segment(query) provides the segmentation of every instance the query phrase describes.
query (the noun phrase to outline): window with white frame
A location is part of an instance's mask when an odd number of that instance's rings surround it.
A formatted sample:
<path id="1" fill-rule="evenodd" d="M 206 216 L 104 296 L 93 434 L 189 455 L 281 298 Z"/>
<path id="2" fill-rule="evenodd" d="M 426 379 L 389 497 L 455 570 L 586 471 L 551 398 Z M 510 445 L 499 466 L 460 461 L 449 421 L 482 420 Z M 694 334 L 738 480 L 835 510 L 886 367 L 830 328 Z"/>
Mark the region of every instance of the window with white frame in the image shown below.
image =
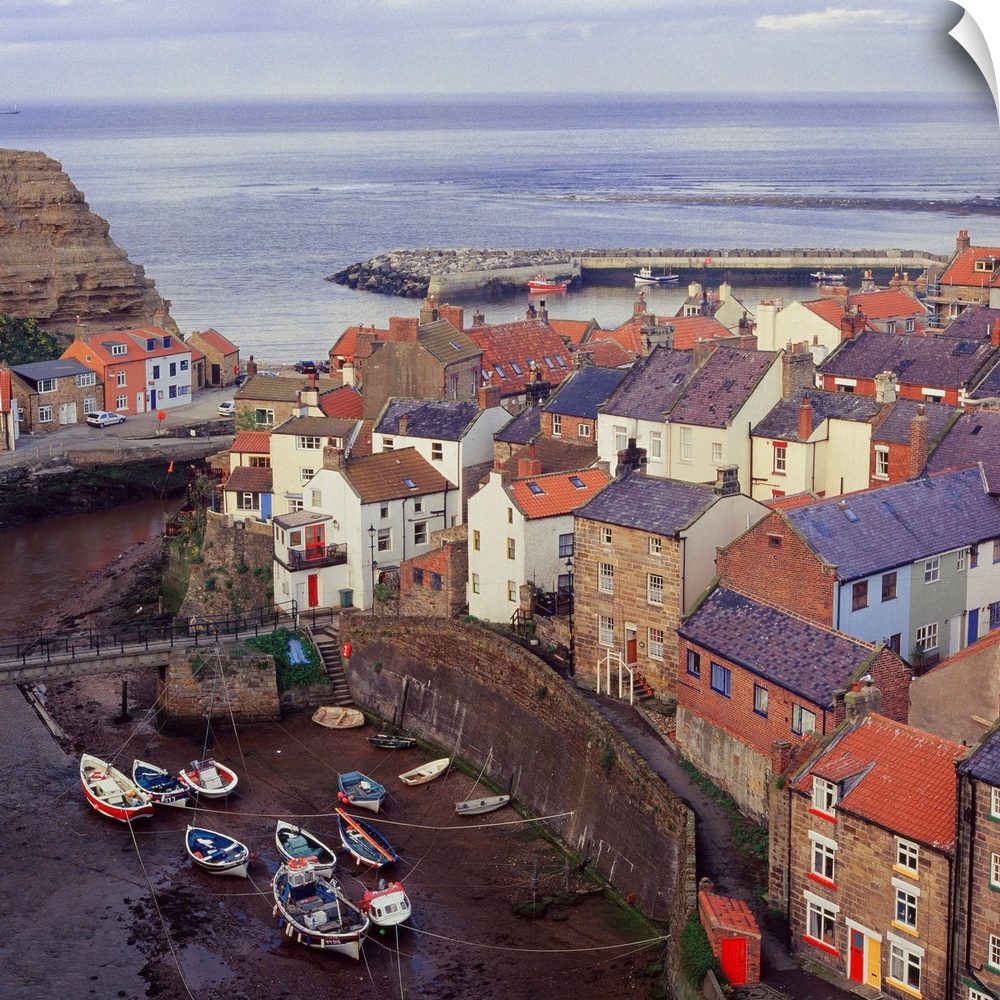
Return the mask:
<path id="1" fill-rule="evenodd" d="M 889 479 L 889 448 L 885 446 L 875 446 L 875 466 L 874 477 L 878 479 Z"/>
<path id="2" fill-rule="evenodd" d="M 127 373 L 123 371 L 117 373 L 117 387 L 124 387 L 127 383 Z"/>
<path id="3" fill-rule="evenodd" d="M 591 426 L 587 423 L 579 423 L 577 429 L 577 434 L 578 438 L 591 438 Z"/>
<path id="4" fill-rule="evenodd" d="M 383 452 L 390 452 L 394 450 L 394 439 L 391 437 L 384 437 L 382 443 L 382 448 Z"/>
<path id="5" fill-rule="evenodd" d="M 126 409 L 128 404 L 128 400 L 126 395 L 120 395 L 116 397 L 116 401 L 115 405 L 117 410 L 122 410 Z"/>
<path id="6" fill-rule="evenodd" d="M 603 593 L 614 593 L 614 565 L 610 563 L 603 563 L 599 563 L 598 584 L 599 591 Z"/>
<path id="7" fill-rule="evenodd" d="M 322 507 L 322 491 L 318 489 L 312 489 L 310 492 L 310 500 L 312 508 L 318 508 Z"/>
<path id="8" fill-rule="evenodd" d="M 606 545 L 610 545 L 612 541 L 612 531 L 610 527 L 606 526 L 602 526 L 600 529 L 600 543 Z"/>
<path id="9" fill-rule="evenodd" d="M 773 444 L 773 472 L 783 474 L 787 471 L 787 445 L 783 444 Z"/>
<path id="10" fill-rule="evenodd" d="M 43 405 L 38 407 L 38 419 L 40 423 L 51 422 L 52 420 L 53 409 L 51 405 Z"/>
<path id="11" fill-rule="evenodd" d="M 754 696 L 753 709 L 755 713 L 766 717 L 768 713 L 769 690 L 762 685 L 754 683 Z"/>
<path id="12" fill-rule="evenodd" d="M 994 972 L 1000 972 L 1000 935 L 989 934 L 988 939 L 988 947 L 987 964 Z"/>
<path id="13" fill-rule="evenodd" d="M 96 397 L 88 397 L 83 400 L 83 412 L 85 414 L 97 411 L 97 402 Z"/>
<path id="14" fill-rule="evenodd" d="M 918 888 L 904 884 L 893 878 L 893 886 L 895 890 L 895 912 L 894 921 L 900 926 L 913 931 L 917 930 L 917 911 L 919 892 Z"/>
<path id="15" fill-rule="evenodd" d="M 414 533 L 413 537 L 415 545 L 419 545 L 426 544 L 428 535 L 427 526 L 427 522 L 418 522 L 414 524 Z"/>
<path id="16" fill-rule="evenodd" d="M 251 492 L 238 492 L 236 495 L 236 505 L 238 510 L 255 510 L 259 508 L 259 502 L 258 500 L 259 494 Z"/>
<path id="17" fill-rule="evenodd" d="M 610 648 L 614 646 L 615 637 L 614 618 L 611 616 L 599 615 L 598 644 L 603 647 Z"/>
<path id="18" fill-rule="evenodd" d="M 969 985 L 968 990 L 967 1000 L 995 1000 L 995 998 L 990 994 Z"/>
<path id="19" fill-rule="evenodd" d="M 967 567 L 967 557 L 968 549 L 964 548 L 958 551 L 956 561 L 956 571 L 960 573 L 965 571 Z"/>
<path id="20" fill-rule="evenodd" d="M 322 448 L 322 437 L 311 435 L 297 435 L 295 439 L 295 446 L 297 450 L 318 450 Z"/>
<path id="21" fill-rule="evenodd" d="M 938 582 L 940 578 L 940 560 L 938 556 L 924 561 L 924 581 L 925 585 Z"/>
<path id="22" fill-rule="evenodd" d="M 558 542 L 558 557 L 562 559 L 571 557 L 574 552 L 574 537 L 573 533 L 565 533 L 559 535 Z"/>
<path id="23" fill-rule="evenodd" d="M 896 837 L 896 868 L 916 877 L 919 870 L 919 847 L 916 843 Z"/>
<path id="24" fill-rule="evenodd" d="M 83 373 L 76 375 L 76 387 L 81 388 L 96 385 L 97 378 L 96 373 L 91 371 L 91 372 Z"/>
<path id="25" fill-rule="evenodd" d="M 423 512 L 424 498 L 422 497 L 415 497 L 413 500 L 413 507 L 414 513 L 419 513 Z"/>
<path id="26" fill-rule="evenodd" d="M 480 594 L 480 577 L 478 573 L 472 573 L 472 592 L 476 594 Z"/>
<path id="27" fill-rule="evenodd" d="M 507 583 L 507 595 L 508 601 L 513 603 L 518 600 L 518 589 L 516 581 L 508 580 Z"/>
<path id="28" fill-rule="evenodd" d="M 431 457 L 432 461 L 443 461 L 443 442 L 436 442 L 432 441 L 431 446 Z"/>
<path id="29" fill-rule="evenodd" d="M 825 779 L 814 776 L 812 788 L 812 808 L 829 816 L 834 814 L 837 801 L 837 785 Z"/>
<path id="30" fill-rule="evenodd" d="M 921 983 L 921 970 L 923 954 L 923 949 L 900 939 L 890 938 L 889 979 L 919 994 Z"/>
<path id="31" fill-rule="evenodd" d="M 807 903 L 807 936 L 814 941 L 819 942 L 832 949 L 836 947 L 836 921 L 838 908 L 816 898 L 808 898 Z"/>
<path id="32" fill-rule="evenodd" d="M 289 513 L 294 512 L 301 511 L 304 507 L 302 496 L 289 496 L 287 499 Z"/>
<path id="33" fill-rule="evenodd" d="M 125 355 L 127 352 L 127 348 L 125 344 L 110 344 L 110 353 L 114 356 Z"/>
<path id="34" fill-rule="evenodd" d="M 832 884 L 835 882 L 837 843 L 813 831 L 809 831 L 809 838 L 812 843 L 811 860 L 811 873 Z"/>
<path id="35" fill-rule="evenodd" d="M 45 394 L 55 392 L 57 387 L 57 380 L 54 378 L 40 379 L 37 384 L 39 394 Z"/>
<path id="36" fill-rule="evenodd" d="M 816 728 L 816 717 L 815 713 L 797 704 L 793 704 L 791 726 L 793 734 L 800 735 L 809 732 L 814 732 Z"/>
<path id="37" fill-rule="evenodd" d="M 648 456 L 650 461 L 657 462 L 662 461 L 663 454 L 662 449 L 662 433 L 658 431 L 649 433 L 649 441 Z"/>
<path id="38" fill-rule="evenodd" d="M 662 539 L 657 536 L 650 536 L 649 541 L 648 550 L 650 555 L 660 555 L 662 551 Z"/>
<path id="39" fill-rule="evenodd" d="M 918 648 L 925 652 L 938 649 L 938 623 L 934 622 L 916 629 L 916 643 Z"/>
<path id="40" fill-rule="evenodd" d="M 516 557 L 516 543 L 515 539 L 508 537 L 506 541 L 506 546 L 507 558 L 513 561 Z"/>
<path id="41" fill-rule="evenodd" d="M 692 462 L 692 429 L 689 427 L 680 427 L 680 461 L 687 463 Z"/>
<path id="42" fill-rule="evenodd" d="M 990 817 L 994 819 L 1000 819 L 1000 787 L 991 787 L 990 810 Z"/>
<path id="43" fill-rule="evenodd" d="M 990 886 L 993 888 L 1000 888 L 1000 854 L 991 853 L 990 876 Z"/>
<path id="44" fill-rule="evenodd" d="M 655 605 L 662 606 L 664 602 L 664 580 L 662 575 L 656 574 L 648 574 L 647 581 L 647 597 L 648 603 Z"/>
<path id="45" fill-rule="evenodd" d="M 562 422 L 560 414 L 552 414 L 552 434 L 555 436 L 561 436 L 562 432 Z"/>
<path id="46" fill-rule="evenodd" d="M 626 450 L 628 443 L 626 426 L 615 425 L 613 429 L 614 437 L 614 448 L 616 452 Z"/>
<path id="47" fill-rule="evenodd" d="M 254 422 L 259 425 L 265 426 L 270 426 L 274 424 L 274 412 L 273 408 L 255 408 L 254 413 Z"/>
<path id="48" fill-rule="evenodd" d="M 473 548 L 476 552 L 481 550 L 481 532 L 477 529 L 473 529 Z"/>
<path id="49" fill-rule="evenodd" d="M 664 656 L 664 633 L 662 629 L 648 627 L 648 645 L 650 658 L 662 660 Z"/>
<path id="50" fill-rule="evenodd" d="M 383 552 L 392 551 L 392 541 L 391 528 L 390 527 L 377 529 L 377 552 Z"/>
<path id="51" fill-rule="evenodd" d="M 309 467 L 302 467 L 300 470 L 300 479 L 303 484 L 307 483 L 308 481 L 312 479 L 316 472 L 315 468 Z"/>
<path id="52" fill-rule="evenodd" d="M 723 460 L 723 447 L 721 442 L 712 442 L 712 463 L 716 465 L 721 464 Z"/>

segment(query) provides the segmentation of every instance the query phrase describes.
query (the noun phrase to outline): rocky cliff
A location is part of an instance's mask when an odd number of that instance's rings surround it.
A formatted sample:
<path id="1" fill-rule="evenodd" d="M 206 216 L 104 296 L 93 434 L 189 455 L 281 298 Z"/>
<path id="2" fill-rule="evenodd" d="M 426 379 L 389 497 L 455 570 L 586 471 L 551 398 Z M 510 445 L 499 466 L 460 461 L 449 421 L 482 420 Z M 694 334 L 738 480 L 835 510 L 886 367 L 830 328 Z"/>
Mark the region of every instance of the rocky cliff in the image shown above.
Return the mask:
<path id="1" fill-rule="evenodd" d="M 22 318 L 35 318 L 48 331 L 70 333 L 78 319 L 92 332 L 152 325 L 156 310 L 169 311 L 169 302 L 163 300 L 141 266 L 133 264 L 109 236 L 109 224 L 90 210 L 84 198 L 57 161 L 42 153 L 0 149 L 0 313 Z M 167 314 L 163 325 L 173 326 Z"/>

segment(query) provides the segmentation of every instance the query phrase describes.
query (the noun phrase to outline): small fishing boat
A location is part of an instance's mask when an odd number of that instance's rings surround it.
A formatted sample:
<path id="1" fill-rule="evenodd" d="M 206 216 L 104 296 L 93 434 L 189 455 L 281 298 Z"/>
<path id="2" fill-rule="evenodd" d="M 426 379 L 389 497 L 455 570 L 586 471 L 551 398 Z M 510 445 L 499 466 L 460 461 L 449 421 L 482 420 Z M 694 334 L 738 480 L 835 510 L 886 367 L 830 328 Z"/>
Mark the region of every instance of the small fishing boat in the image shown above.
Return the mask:
<path id="1" fill-rule="evenodd" d="M 106 762 L 90 754 L 83 754 L 80 761 L 80 779 L 86 799 L 96 811 L 115 820 L 126 822 L 153 814 L 153 803 L 149 796 L 124 774 Z"/>
<path id="2" fill-rule="evenodd" d="M 385 749 L 404 749 L 413 747 L 417 741 L 415 737 L 407 736 L 397 736 L 389 734 L 378 734 L 367 738 L 368 742 L 374 746 Z"/>
<path id="3" fill-rule="evenodd" d="M 830 285 L 841 285 L 845 280 L 845 275 L 837 273 L 829 273 L 822 271 L 809 274 L 816 282 L 819 286 Z"/>
<path id="4" fill-rule="evenodd" d="M 677 283 L 680 280 L 678 274 L 664 272 L 657 274 L 653 273 L 649 267 L 641 267 L 638 272 L 633 272 L 634 281 L 636 286 L 652 286 Z"/>
<path id="5" fill-rule="evenodd" d="M 366 890 L 360 904 L 362 911 L 368 915 L 372 923 L 382 927 L 398 925 L 408 919 L 412 911 L 410 900 L 402 884 L 398 882 L 387 882 L 380 880 L 377 890 Z"/>
<path id="6" fill-rule="evenodd" d="M 343 805 L 348 804 L 374 812 L 378 812 L 385 798 L 386 790 L 384 786 L 357 771 L 338 774 L 339 789 L 338 798 Z"/>
<path id="7" fill-rule="evenodd" d="M 299 859 L 309 860 L 317 874 L 325 878 L 333 877 L 336 867 L 336 859 L 334 851 L 321 841 L 317 836 L 302 828 L 286 821 L 278 820 L 276 825 L 275 840 L 278 853 L 288 861 Z"/>
<path id="8" fill-rule="evenodd" d="M 439 758 L 399 775 L 400 780 L 406 785 L 416 785 L 426 783 L 440 776 L 446 770 L 450 763 L 450 758 Z"/>
<path id="9" fill-rule="evenodd" d="M 271 882 L 274 901 L 273 916 L 280 915 L 279 926 L 284 927 L 285 935 L 309 947 L 341 953 L 357 961 L 360 957 L 361 942 L 370 925 L 369 917 L 356 905 L 347 899 L 336 880 L 320 875 L 314 866 L 305 859 L 291 859 L 279 868 Z"/>
<path id="10" fill-rule="evenodd" d="M 165 769 L 150 763 L 135 759 L 132 768 L 132 778 L 135 784 L 149 795 L 155 805 L 186 807 L 191 793 L 189 787 Z"/>
<path id="11" fill-rule="evenodd" d="M 491 812 L 501 808 L 510 802 L 510 795 L 497 795 L 476 799 L 471 799 L 456 803 L 455 809 L 458 814 L 463 816 L 478 815 Z"/>
<path id="12" fill-rule="evenodd" d="M 234 838 L 219 832 L 200 827 L 188 826 L 186 831 L 185 844 L 188 854 L 197 865 L 214 874 L 247 877 L 250 854 L 248 847 Z"/>
<path id="13" fill-rule="evenodd" d="M 399 861 L 399 855 L 380 832 L 369 824 L 350 816 L 341 809 L 337 809 L 339 832 L 343 846 L 358 862 L 377 867 Z"/>
<path id="14" fill-rule="evenodd" d="M 360 710 L 337 706 L 321 706 L 312 716 L 313 721 L 327 728 L 336 729 L 344 729 L 358 727 L 365 724 L 365 718 Z"/>
<path id="15" fill-rule="evenodd" d="M 237 775 L 231 770 L 219 764 L 213 758 L 199 761 L 192 761 L 190 767 L 178 773 L 180 780 L 197 794 L 210 798 L 223 798 L 234 790 L 238 782 Z"/>
<path id="16" fill-rule="evenodd" d="M 527 286 L 530 292 L 565 292 L 568 288 L 571 281 L 557 277 L 549 278 L 544 275 L 540 274 L 534 277 L 527 282 Z"/>

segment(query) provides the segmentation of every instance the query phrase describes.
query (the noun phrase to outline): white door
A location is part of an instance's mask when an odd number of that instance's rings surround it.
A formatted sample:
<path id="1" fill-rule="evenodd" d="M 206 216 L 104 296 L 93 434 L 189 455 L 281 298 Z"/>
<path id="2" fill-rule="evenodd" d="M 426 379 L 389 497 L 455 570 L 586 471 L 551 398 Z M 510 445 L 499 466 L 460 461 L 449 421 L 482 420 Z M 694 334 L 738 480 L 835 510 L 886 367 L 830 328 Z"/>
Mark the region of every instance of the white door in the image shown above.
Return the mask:
<path id="1" fill-rule="evenodd" d="M 145 392 L 136 392 L 136 414 L 145 412 Z"/>
<path id="2" fill-rule="evenodd" d="M 77 423 L 77 404 L 74 402 L 65 402 L 60 404 L 59 409 L 59 421 L 60 425 L 67 425 Z"/>

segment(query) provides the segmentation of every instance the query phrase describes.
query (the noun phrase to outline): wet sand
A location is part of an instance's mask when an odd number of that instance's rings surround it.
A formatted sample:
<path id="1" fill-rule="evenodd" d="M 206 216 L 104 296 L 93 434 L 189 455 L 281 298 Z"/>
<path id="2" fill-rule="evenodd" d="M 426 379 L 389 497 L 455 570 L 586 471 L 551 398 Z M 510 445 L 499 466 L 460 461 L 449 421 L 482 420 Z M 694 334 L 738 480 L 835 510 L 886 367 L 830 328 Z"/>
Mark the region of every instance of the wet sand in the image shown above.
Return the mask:
<path id="1" fill-rule="evenodd" d="M 161 732 L 148 710 L 156 697 L 151 675 L 129 674 L 129 722 L 119 722 L 122 677 L 89 678 L 52 685 L 45 694 L 47 709 L 69 737 L 61 749 L 16 689 L 0 690 L 6 763 L 28 778 L 22 787 L 5 781 L 0 796 L 5 815 L 16 817 L 0 839 L 9 879 L 0 909 L 7 935 L 0 991 L 5 998 L 148 997 L 175 1000 L 191 996 L 238 1000 L 346 993 L 355 998 L 415 997 L 525 1000 L 543 995 L 591 1000 L 646 996 L 652 981 L 637 975 L 657 953 L 626 944 L 650 936 L 649 929 L 601 894 L 585 895 L 573 905 L 554 905 L 540 919 L 516 916 L 512 907 L 534 896 L 595 888 L 551 844 L 522 827 L 493 825 L 519 818 L 512 809 L 459 821 L 453 803 L 469 796 L 475 779 L 455 771 L 424 786 L 404 787 L 396 775 L 429 759 L 424 750 L 382 751 L 366 743 L 373 726 L 340 732 L 324 730 L 303 714 L 276 723 L 245 727 L 213 726 L 208 735 Z M 359 962 L 313 951 L 283 937 L 272 914 L 269 881 L 279 861 L 273 839 L 275 818 L 296 820 L 336 847 L 337 771 L 356 768 L 385 783 L 390 795 L 375 821 L 404 859 L 383 874 L 402 880 L 413 898 L 415 928 L 371 933 Z M 237 770 L 241 784 L 232 798 L 196 810 L 166 809 L 129 827 L 99 816 L 86 804 L 78 783 L 78 754 L 85 749 L 129 769 L 135 756 L 175 770 L 196 757 L 212 755 Z M 248 879 L 214 876 L 192 867 L 183 850 L 183 828 L 193 819 L 246 841 L 254 855 Z M 377 879 L 341 854 L 341 880 L 354 899 Z"/>

